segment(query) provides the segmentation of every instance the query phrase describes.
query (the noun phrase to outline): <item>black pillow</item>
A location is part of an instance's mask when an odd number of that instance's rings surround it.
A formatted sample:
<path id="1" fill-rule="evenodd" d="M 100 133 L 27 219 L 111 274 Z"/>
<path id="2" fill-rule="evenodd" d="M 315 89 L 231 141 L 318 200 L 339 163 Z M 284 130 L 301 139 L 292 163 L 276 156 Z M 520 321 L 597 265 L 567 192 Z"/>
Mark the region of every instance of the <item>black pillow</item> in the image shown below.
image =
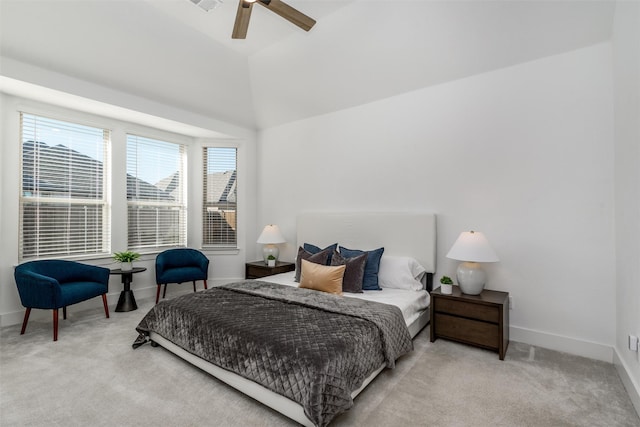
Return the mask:
<path id="1" fill-rule="evenodd" d="M 362 288 L 365 269 L 368 254 L 366 253 L 350 258 L 343 257 L 339 252 L 335 251 L 333 252 L 331 264 L 332 266 L 345 265 L 345 270 L 343 280 L 342 291 L 352 293 L 363 293 Z"/>
<path id="2" fill-rule="evenodd" d="M 301 260 L 304 259 L 310 262 L 323 265 L 327 265 L 327 259 L 331 253 L 328 248 L 314 254 L 305 250 L 303 247 L 299 247 L 298 254 L 296 258 L 296 268 L 295 281 L 298 282 L 300 281 L 301 269 Z"/>

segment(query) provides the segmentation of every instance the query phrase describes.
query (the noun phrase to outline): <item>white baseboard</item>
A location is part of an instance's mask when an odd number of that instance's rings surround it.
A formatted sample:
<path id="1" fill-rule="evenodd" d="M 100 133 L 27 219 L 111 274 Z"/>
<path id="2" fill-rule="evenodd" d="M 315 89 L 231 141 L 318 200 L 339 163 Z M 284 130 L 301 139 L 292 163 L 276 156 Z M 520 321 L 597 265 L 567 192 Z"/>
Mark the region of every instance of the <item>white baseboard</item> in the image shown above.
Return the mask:
<path id="1" fill-rule="evenodd" d="M 580 356 L 612 363 L 615 367 L 634 406 L 640 417 L 640 386 L 631 374 L 629 367 L 620 356 L 617 349 L 613 346 L 592 342 L 580 340 L 574 338 L 547 333 L 514 326 L 509 326 L 510 340 L 524 343 Z"/>
<path id="2" fill-rule="evenodd" d="M 14 325 L 22 323 L 25 313 L 25 309 L 21 306 L 19 310 L 6 313 L 0 315 L 0 324 L 2 327 Z M 102 298 L 94 298 L 71 306 L 67 310 L 80 311 L 94 309 L 103 310 Z M 134 294 L 137 301 L 146 298 L 155 298 L 156 287 L 154 286 L 134 290 Z M 33 309 L 30 315 L 30 320 L 38 320 L 43 321 L 52 319 L 52 314 L 51 310 L 47 310 Z M 115 309 L 120 295 L 120 291 L 107 293 L 107 301 L 111 312 Z"/>
<path id="3" fill-rule="evenodd" d="M 564 336 L 514 326 L 510 326 L 509 333 L 510 340 L 524 343 L 589 358 L 603 361 L 614 364 L 636 410 L 640 417 L 640 387 L 630 374 L 629 368 L 613 346 L 609 345 L 586 341 Z M 24 309 L 17 311 L 6 313 L 0 315 L 0 325 L 5 326 L 21 324 L 24 314 Z M 136 299 L 155 298 L 157 286 L 134 289 Z M 81 309 L 102 308 L 101 299 L 95 298 L 78 304 L 78 306 L 82 305 Z M 215 286 L 230 283 L 241 279 L 228 278 L 224 279 L 209 280 L 208 285 Z M 32 318 L 51 318 L 50 310 L 36 310 L 31 314 Z M 116 306 L 120 294 L 120 290 L 107 295 L 109 306 Z M 173 295 L 191 292 L 192 288 L 188 285 L 171 291 Z"/>
<path id="4" fill-rule="evenodd" d="M 22 323 L 24 317 L 25 309 L 21 307 L 18 310 L 0 314 L 0 327 L 10 326 Z M 147 298 L 156 298 L 157 285 L 133 289 L 135 297 L 137 301 Z M 73 306 L 73 310 L 102 309 L 102 300 L 99 298 L 95 298 L 79 303 Z M 191 292 L 192 288 L 191 284 L 176 285 L 169 284 L 168 293 L 173 295 Z M 30 320 L 43 320 L 52 318 L 51 310 L 40 310 L 34 309 L 31 313 Z M 122 288 L 107 294 L 107 299 L 110 310 L 114 310 L 119 298 Z M 215 286 L 233 282 L 243 279 L 231 278 L 225 279 L 216 279 L 207 281 L 209 286 Z M 202 282 L 198 281 L 197 286 L 198 291 L 202 289 Z"/>
<path id="5" fill-rule="evenodd" d="M 529 344 L 545 348 L 559 351 L 575 355 L 603 361 L 613 363 L 613 346 L 604 344 L 580 340 L 574 338 L 528 329 L 515 326 L 510 326 L 509 331 L 509 336 L 510 340 Z"/>
<path id="6" fill-rule="evenodd" d="M 638 415 L 640 416 L 640 386 L 630 374 L 630 369 L 622 357 L 621 358 L 616 348 L 614 350 L 614 364 L 628 394 L 629 395 Z"/>

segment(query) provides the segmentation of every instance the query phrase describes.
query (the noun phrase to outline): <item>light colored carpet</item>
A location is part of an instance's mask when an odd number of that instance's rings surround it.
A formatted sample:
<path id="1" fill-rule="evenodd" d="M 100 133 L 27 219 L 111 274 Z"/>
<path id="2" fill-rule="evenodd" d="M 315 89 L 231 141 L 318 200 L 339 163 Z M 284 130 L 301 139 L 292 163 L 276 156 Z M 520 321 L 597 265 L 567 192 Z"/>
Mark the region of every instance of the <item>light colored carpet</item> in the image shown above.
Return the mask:
<path id="1" fill-rule="evenodd" d="M 77 312 L 70 306 L 68 320 L 60 320 L 59 342 L 52 342 L 51 321 L 31 321 L 24 336 L 19 336 L 19 325 L 2 328 L 0 334 L 0 426 L 291 426 L 295 423 L 238 392 L 159 347 L 153 349 L 149 344 L 133 351 L 131 344 L 137 335 L 134 328 L 155 301 L 141 300 L 137 311 L 112 314 L 108 320 L 100 309 Z M 614 367 L 606 363 L 512 342 L 503 362 L 495 353 L 443 340 L 429 343 L 428 327 L 415 338 L 415 352 L 400 359 L 395 370 L 385 370 L 356 399 L 353 409 L 333 420 L 332 426 L 639 426 L 640 421 Z"/>

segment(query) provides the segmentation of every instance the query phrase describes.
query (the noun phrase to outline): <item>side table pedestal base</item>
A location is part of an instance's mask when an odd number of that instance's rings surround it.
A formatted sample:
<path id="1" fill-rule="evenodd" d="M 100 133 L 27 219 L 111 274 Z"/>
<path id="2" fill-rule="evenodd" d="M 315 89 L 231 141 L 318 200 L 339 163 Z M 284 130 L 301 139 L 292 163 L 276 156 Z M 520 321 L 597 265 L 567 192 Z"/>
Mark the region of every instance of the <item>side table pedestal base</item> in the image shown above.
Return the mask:
<path id="1" fill-rule="evenodd" d="M 134 295 L 132 290 L 125 290 L 121 292 L 115 311 L 118 312 L 126 312 L 136 310 L 137 306 Z"/>

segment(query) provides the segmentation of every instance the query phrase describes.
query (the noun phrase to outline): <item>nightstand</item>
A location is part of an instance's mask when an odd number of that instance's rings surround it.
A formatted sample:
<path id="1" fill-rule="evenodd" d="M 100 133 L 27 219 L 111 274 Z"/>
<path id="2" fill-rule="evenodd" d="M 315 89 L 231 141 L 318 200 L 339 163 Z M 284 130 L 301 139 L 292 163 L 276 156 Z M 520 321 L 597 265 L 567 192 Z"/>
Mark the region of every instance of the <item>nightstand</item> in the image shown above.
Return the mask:
<path id="1" fill-rule="evenodd" d="M 255 279 L 277 274 L 293 271 L 295 270 L 295 263 L 289 262 L 285 262 L 277 261 L 275 267 L 270 267 L 262 261 L 249 262 L 245 264 L 245 279 Z"/>
<path id="2" fill-rule="evenodd" d="M 430 331 L 432 343 L 438 338 L 443 338 L 497 351 L 501 360 L 503 360 L 509 343 L 508 293 L 484 289 L 480 295 L 469 295 L 461 293 L 458 286 L 453 286 L 453 292 L 450 296 L 442 294 L 439 288 L 431 292 Z"/>

